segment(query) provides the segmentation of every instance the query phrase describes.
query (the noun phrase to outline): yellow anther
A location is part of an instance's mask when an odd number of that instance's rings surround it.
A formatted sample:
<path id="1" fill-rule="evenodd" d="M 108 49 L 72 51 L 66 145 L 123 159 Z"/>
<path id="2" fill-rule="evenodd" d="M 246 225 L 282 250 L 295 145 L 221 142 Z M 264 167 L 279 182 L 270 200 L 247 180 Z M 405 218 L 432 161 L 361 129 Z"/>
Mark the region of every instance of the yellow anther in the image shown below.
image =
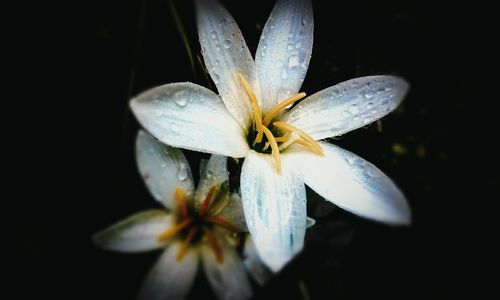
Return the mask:
<path id="1" fill-rule="evenodd" d="M 277 173 L 281 175 L 281 168 L 280 153 L 276 140 L 271 132 L 267 127 L 263 126 L 263 130 L 270 144 L 272 151 L 272 155 L 275 161 L 275 165 Z"/>
<path id="2" fill-rule="evenodd" d="M 264 126 L 268 126 L 269 124 L 276 115 L 285 108 L 306 96 L 306 93 L 302 92 L 301 92 L 290 97 L 278 104 L 269 111 L 265 116 L 262 122 Z"/>
<path id="3" fill-rule="evenodd" d="M 273 125 L 280 129 L 285 130 L 289 132 L 294 132 L 298 134 L 302 139 L 306 141 L 308 145 L 309 146 L 305 145 L 307 147 L 312 151 L 319 154 L 320 155 L 324 155 L 323 149 L 321 147 L 318 142 L 316 142 L 313 138 L 303 131 L 287 123 L 283 122 L 274 122 Z M 314 149 L 315 151 L 312 150 Z"/>
<path id="4" fill-rule="evenodd" d="M 241 73 L 238 73 L 237 76 L 247 95 L 252 106 L 252 109 L 256 128 L 255 129 L 259 132 L 263 131 L 262 130 L 262 120 L 261 111 L 258 102 L 257 98 L 252 88 L 248 82 L 245 78 Z"/>
<path id="5" fill-rule="evenodd" d="M 186 238 L 180 248 L 176 257 L 176 261 L 181 261 L 187 252 L 189 245 L 189 244 L 198 230 L 198 226 L 197 228 L 196 226 L 192 228 L 191 229 L 188 233 Z"/>
<path id="6" fill-rule="evenodd" d="M 163 241 L 173 236 L 181 231 L 191 224 L 193 220 L 192 218 L 188 218 L 172 227 L 169 228 L 161 233 L 157 236 L 157 241 Z"/>

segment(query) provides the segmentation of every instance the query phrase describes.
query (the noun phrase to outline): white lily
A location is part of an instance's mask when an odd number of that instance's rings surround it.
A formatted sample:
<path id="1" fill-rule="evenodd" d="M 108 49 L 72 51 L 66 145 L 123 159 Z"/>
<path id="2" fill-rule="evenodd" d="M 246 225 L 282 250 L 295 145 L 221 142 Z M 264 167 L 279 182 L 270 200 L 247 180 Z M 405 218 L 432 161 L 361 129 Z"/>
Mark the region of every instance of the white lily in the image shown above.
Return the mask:
<path id="1" fill-rule="evenodd" d="M 139 132 L 136 144 L 136 152 L 139 169 L 149 189 L 155 198 L 162 203 L 168 211 L 157 209 L 150 210 L 136 214 L 94 235 L 94 242 L 102 248 L 124 252 L 137 252 L 155 249 L 166 249 L 148 275 L 139 294 L 139 299 L 184 299 L 195 277 L 200 259 L 203 264 L 208 280 L 219 299 L 248 299 L 252 293 L 244 265 L 233 245 L 228 242 L 228 233 L 246 231 L 241 202 L 238 194 L 228 194 L 228 173 L 226 167 L 227 157 L 215 156 L 211 157 L 201 177 L 198 189 L 194 190 L 192 175 L 188 163 L 180 150 L 161 144 L 145 132 Z"/>
<path id="2" fill-rule="evenodd" d="M 239 158 L 244 157 L 241 178 L 241 191 L 246 221 L 261 258 L 276 272 L 302 249 L 306 227 L 306 202 L 305 183 L 328 201 L 360 216 L 392 224 L 410 224 L 410 210 L 404 196 L 392 181 L 374 165 L 347 151 L 319 140 L 340 135 L 371 123 L 392 111 L 403 99 L 408 89 L 407 81 L 393 76 L 368 76 L 345 81 L 308 97 L 290 109 L 293 104 L 306 95 L 299 92 L 308 67 L 313 44 L 313 17 L 311 3 L 307 0 L 278 0 L 264 28 L 254 61 L 237 25 L 229 13 L 214 0 L 197 2 L 197 17 L 199 38 L 206 67 L 217 87 L 220 96 L 205 88 L 191 83 L 176 83 L 163 85 L 144 92 L 131 101 L 131 107 L 137 119 L 147 130 L 164 143 L 187 149 Z"/>

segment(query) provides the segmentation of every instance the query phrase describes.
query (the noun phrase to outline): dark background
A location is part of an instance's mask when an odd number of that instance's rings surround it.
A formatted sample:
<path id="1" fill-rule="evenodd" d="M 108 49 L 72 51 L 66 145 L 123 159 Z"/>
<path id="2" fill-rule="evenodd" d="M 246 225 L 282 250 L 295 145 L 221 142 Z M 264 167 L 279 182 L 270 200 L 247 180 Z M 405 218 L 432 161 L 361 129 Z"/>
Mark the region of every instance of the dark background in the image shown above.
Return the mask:
<path id="1" fill-rule="evenodd" d="M 410 81 L 411 91 L 398 110 L 378 123 L 347 134 L 334 142 L 374 163 L 395 180 L 407 196 L 413 211 L 414 223 L 410 228 L 391 227 L 364 220 L 323 203 L 311 191 L 309 214 L 318 218 L 318 225 L 308 231 L 308 246 L 303 254 L 265 287 L 256 289 L 257 298 L 305 299 L 298 282 L 306 287 L 310 299 L 454 299 L 462 297 L 478 299 L 499 299 L 499 240 L 497 203 L 500 199 L 497 151 L 493 145 L 499 137 L 496 129 L 498 90 L 493 62 L 496 56 L 489 42 L 497 38 L 489 12 L 495 10 L 490 2 L 445 3 L 437 4 L 432 1 L 314 1 L 315 39 L 312 59 L 302 90 L 310 94 L 353 77 L 376 74 L 396 74 Z M 133 299 L 144 277 L 159 253 L 130 255 L 105 252 L 93 246 L 90 238 L 93 233 L 135 212 L 157 206 L 144 187 L 135 166 L 133 144 L 138 125 L 128 110 L 128 97 L 153 86 L 171 82 L 190 81 L 209 86 L 199 66 L 194 74 L 179 34 L 173 22 L 167 0 L 130 0 L 126 1 L 83 1 L 60 3 L 39 3 L 19 2 L 5 6 L 3 44 L 3 72 L 6 76 L 2 109 L 3 136 L 0 198 L 3 205 L 2 279 L 13 299 L 45 296 L 68 299 Z M 256 50 L 259 35 L 275 1 L 223 1 L 240 26 L 252 53 Z M 175 1 L 194 54 L 200 55 L 192 1 Z M 201 271 L 191 295 L 192 299 L 214 297 Z M 193 168 L 204 155 L 188 152 Z"/>

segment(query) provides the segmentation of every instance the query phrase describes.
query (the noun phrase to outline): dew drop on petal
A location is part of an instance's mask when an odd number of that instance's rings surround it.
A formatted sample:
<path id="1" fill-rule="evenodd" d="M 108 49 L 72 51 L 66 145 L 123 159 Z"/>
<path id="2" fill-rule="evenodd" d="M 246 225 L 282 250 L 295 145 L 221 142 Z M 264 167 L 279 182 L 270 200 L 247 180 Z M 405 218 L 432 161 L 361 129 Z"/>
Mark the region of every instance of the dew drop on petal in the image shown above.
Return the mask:
<path id="1" fill-rule="evenodd" d="M 349 107 L 349 111 L 353 114 L 355 114 L 359 113 L 360 110 L 357 104 L 353 104 Z"/>
<path id="2" fill-rule="evenodd" d="M 185 107 L 187 103 L 187 98 L 185 94 L 185 93 L 181 91 L 174 94 L 174 101 L 177 105 L 181 107 Z"/>
<path id="3" fill-rule="evenodd" d="M 281 77 L 283 80 L 287 79 L 288 75 L 287 71 L 286 69 L 282 69 L 281 73 Z"/>
<path id="4" fill-rule="evenodd" d="M 227 50 L 228 49 L 231 47 L 231 41 L 229 40 L 224 40 L 224 46 Z"/>
<path id="5" fill-rule="evenodd" d="M 182 181 L 185 180 L 188 176 L 188 174 L 187 167 L 185 163 L 181 163 L 179 167 L 179 169 L 177 175 L 178 179 Z"/>
<path id="6" fill-rule="evenodd" d="M 215 30 L 211 32 L 211 35 L 212 39 L 216 39 L 217 37 L 217 33 Z"/>
<path id="7" fill-rule="evenodd" d="M 170 127 L 171 131 L 175 133 L 178 133 L 179 132 L 179 128 L 176 124 L 172 124 Z"/>
<path id="8" fill-rule="evenodd" d="M 299 65 L 299 60 L 298 56 L 294 55 L 290 57 L 288 63 L 288 67 L 291 68 L 295 67 Z"/>

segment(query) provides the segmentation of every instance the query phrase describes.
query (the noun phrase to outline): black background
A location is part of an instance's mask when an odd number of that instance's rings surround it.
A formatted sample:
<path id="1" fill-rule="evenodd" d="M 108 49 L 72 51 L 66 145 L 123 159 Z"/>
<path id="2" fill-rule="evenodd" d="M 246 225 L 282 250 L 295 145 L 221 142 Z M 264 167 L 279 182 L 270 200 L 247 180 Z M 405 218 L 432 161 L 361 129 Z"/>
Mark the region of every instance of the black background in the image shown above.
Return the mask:
<path id="1" fill-rule="evenodd" d="M 407 196 L 413 211 L 414 223 L 410 228 L 390 227 L 365 220 L 322 203 L 314 193 L 310 192 L 309 213 L 318 218 L 318 225 L 308 232 L 308 246 L 304 253 L 267 286 L 256 290 L 257 298 L 302 299 L 298 282 L 304 282 L 311 299 L 454 299 L 462 297 L 493 299 L 499 296 L 498 273 L 499 236 L 497 210 L 500 181 L 495 147 L 498 91 L 493 63 L 496 54 L 490 44 L 497 38 L 489 12 L 494 10 L 490 2 L 445 3 L 437 4 L 432 1 L 314 1 L 315 35 L 313 55 L 302 90 L 310 94 L 353 77 L 376 74 L 396 74 L 410 81 L 411 91 L 399 109 L 382 121 L 382 130 L 375 124 L 345 135 L 334 142 L 374 163 L 395 180 Z M 144 276 L 159 253 L 128 255 L 102 251 L 91 244 L 91 234 L 137 211 L 157 206 L 144 187 L 135 166 L 133 143 L 138 126 L 128 109 L 128 97 L 153 86 L 171 82 L 190 81 L 209 86 L 198 65 L 194 76 L 166 0 L 129 0 L 125 1 L 86 1 L 58 3 L 37 3 L 19 2 L 5 6 L 3 49 L 4 96 L 2 100 L 2 148 L 1 187 L 3 235 L 1 272 L 7 291 L 15 293 L 13 299 L 44 296 L 69 299 L 133 299 Z M 256 50 L 260 32 L 273 6 L 274 1 L 223 1 L 240 26 L 252 53 Z M 199 53 L 192 1 L 175 1 L 194 54 Z M 192 299 L 214 297 L 201 272 L 191 294 Z M 204 155 L 188 152 L 192 167 Z"/>

